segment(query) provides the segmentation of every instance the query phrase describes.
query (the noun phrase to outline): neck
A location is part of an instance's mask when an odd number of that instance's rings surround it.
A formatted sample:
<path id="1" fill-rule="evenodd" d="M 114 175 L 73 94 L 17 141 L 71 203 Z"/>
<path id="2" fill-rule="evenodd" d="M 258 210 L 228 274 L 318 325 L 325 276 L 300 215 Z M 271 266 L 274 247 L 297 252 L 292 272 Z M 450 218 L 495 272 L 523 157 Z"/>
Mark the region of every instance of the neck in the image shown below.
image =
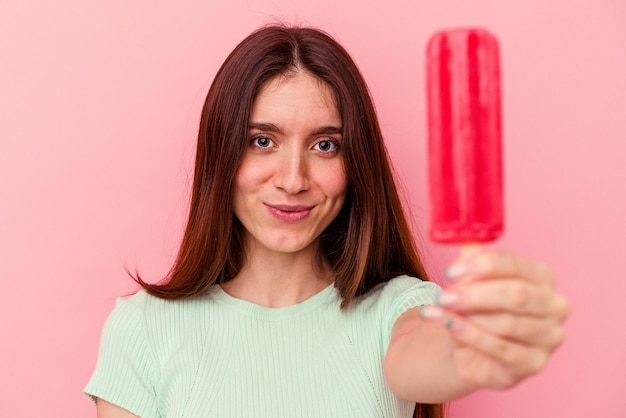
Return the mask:
<path id="1" fill-rule="evenodd" d="M 320 266 L 316 259 L 317 248 L 309 248 L 296 253 L 277 253 L 257 248 L 246 251 L 246 258 L 244 266 L 237 276 L 221 286 L 231 296 L 263 306 L 274 308 L 287 306 L 299 303 L 318 293 L 333 282 L 328 266 Z"/>

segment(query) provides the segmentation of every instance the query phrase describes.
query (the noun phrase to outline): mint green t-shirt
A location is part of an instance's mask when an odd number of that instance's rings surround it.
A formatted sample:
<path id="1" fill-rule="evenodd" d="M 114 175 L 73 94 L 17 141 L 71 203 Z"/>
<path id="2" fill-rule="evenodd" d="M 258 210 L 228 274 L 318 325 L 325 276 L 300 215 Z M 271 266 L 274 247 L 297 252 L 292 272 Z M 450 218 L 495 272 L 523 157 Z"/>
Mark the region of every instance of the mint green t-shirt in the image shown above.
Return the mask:
<path id="1" fill-rule="evenodd" d="M 159 417 L 297 417 L 301 418 L 314 417 L 412 417 L 414 404 L 397 398 L 387 386 L 383 376 L 383 362 L 394 322 L 404 311 L 417 306 L 433 303 L 440 291 L 437 285 L 407 276 L 400 276 L 378 286 L 366 295 L 355 298 L 347 311 L 340 311 L 341 297 L 332 285 L 301 303 L 283 308 L 268 308 L 234 298 L 215 285 L 205 295 L 188 300 L 168 301 L 153 297 L 142 291 L 127 299 L 118 300 L 104 327 L 96 369 L 84 391 L 93 398 L 101 398 L 144 418 Z"/>

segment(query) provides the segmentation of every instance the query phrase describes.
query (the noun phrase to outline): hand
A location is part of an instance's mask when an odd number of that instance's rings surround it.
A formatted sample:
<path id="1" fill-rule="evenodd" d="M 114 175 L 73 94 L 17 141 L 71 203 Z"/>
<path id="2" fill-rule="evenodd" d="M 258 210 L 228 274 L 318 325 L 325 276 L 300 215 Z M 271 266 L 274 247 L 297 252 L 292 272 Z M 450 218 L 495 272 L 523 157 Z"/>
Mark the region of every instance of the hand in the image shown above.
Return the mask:
<path id="1" fill-rule="evenodd" d="M 547 266 L 507 253 L 475 249 L 464 255 L 447 270 L 447 275 L 453 284 L 441 295 L 439 305 L 424 307 L 420 314 L 426 321 L 442 324 L 449 328 L 452 339 L 452 355 L 459 378 L 471 387 L 502 389 L 512 387 L 523 379 L 540 371 L 546 366 L 552 352 L 562 343 L 564 337 L 563 322 L 569 313 L 569 303 L 555 291 L 553 274 Z"/>

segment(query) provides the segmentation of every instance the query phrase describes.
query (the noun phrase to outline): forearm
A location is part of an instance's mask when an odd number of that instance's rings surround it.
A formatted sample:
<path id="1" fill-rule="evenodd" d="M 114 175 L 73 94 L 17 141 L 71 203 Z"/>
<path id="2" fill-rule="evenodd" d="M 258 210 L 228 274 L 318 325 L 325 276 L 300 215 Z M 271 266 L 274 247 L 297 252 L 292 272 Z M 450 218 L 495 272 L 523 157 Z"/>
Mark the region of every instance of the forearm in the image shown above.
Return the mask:
<path id="1" fill-rule="evenodd" d="M 385 357 L 384 370 L 387 383 L 395 394 L 400 398 L 421 403 L 439 403 L 461 397 L 477 389 L 459 376 L 453 358 L 452 341 L 449 330 L 441 326 L 425 322 L 419 317 L 419 307 L 402 314 L 394 328 L 392 339 Z"/>

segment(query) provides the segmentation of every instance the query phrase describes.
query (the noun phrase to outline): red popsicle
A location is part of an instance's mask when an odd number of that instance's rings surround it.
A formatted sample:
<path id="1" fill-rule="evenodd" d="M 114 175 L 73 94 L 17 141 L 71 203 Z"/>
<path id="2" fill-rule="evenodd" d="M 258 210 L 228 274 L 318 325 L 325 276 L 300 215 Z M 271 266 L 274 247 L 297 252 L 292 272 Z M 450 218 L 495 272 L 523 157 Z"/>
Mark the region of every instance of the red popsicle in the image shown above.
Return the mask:
<path id="1" fill-rule="evenodd" d="M 473 243 L 492 241 L 502 234 L 503 226 L 503 182 L 502 178 L 499 53 L 497 41 L 493 35 L 482 29 L 457 29 L 438 32 L 429 41 L 427 52 L 429 150 L 429 167 L 431 214 L 430 236 L 433 241 L 443 243 Z"/>

